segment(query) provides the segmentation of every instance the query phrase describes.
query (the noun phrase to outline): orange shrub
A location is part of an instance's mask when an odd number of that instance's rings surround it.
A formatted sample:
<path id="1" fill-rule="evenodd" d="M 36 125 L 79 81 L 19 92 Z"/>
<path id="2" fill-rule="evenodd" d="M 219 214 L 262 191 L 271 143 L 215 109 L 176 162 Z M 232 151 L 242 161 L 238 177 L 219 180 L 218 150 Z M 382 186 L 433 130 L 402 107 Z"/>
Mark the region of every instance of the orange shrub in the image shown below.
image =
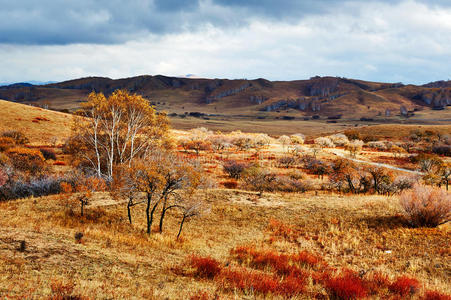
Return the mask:
<path id="1" fill-rule="evenodd" d="M 15 140 L 13 138 L 9 137 L 0 137 L 0 152 L 3 151 L 5 151 L 10 148 L 14 146 L 15 144 Z"/>
<path id="2" fill-rule="evenodd" d="M 12 164 L 16 169 L 34 174 L 41 172 L 43 168 L 44 164 L 44 158 L 42 154 L 39 150 L 35 149 L 31 149 L 22 147 L 15 147 L 7 150 L 6 153 L 11 159 Z"/>

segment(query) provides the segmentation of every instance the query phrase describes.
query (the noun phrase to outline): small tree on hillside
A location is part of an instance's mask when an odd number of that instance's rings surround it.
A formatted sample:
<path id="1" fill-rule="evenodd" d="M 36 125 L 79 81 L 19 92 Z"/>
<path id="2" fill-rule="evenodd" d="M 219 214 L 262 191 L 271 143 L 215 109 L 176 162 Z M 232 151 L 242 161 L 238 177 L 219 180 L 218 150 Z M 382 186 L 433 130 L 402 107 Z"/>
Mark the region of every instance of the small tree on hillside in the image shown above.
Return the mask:
<path id="1" fill-rule="evenodd" d="M 129 185 L 130 189 L 136 189 L 137 191 L 145 193 L 146 197 L 145 201 L 146 205 L 145 213 L 146 215 L 146 228 L 147 234 L 151 234 L 151 227 L 153 222 L 154 214 L 160 202 L 159 193 L 164 184 L 165 179 L 161 173 L 161 170 L 165 162 L 163 157 L 159 152 L 143 159 L 135 160 L 126 175 L 130 178 L 131 184 Z M 130 207 L 130 200 L 127 206 Z"/>
<path id="2" fill-rule="evenodd" d="M 88 101 L 83 103 L 73 126 L 73 134 L 70 141 L 76 145 L 67 148 L 72 150 L 77 157 L 90 169 L 94 171 L 97 177 L 104 177 L 110 182 L 113 178 L 115 165 L 126 164 L 130 165 L 136 157 L 141 157 L 153 147 L 163 144 L 168 132 L 168 119 L 164 113 L 157 114 L 154 108 L 149 105 L 148 101 L 136 94 L 132 95 L 123 90 L 117 90 L 107 98 L 102 94 L 92 93 L 88 96 Z"/>

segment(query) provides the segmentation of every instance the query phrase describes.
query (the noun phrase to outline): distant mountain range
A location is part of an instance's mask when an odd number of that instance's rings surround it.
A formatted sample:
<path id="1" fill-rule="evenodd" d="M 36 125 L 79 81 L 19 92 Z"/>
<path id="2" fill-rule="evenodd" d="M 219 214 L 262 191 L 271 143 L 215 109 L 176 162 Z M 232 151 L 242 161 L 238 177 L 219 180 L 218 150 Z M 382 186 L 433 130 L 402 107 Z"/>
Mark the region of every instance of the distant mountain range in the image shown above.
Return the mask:
<path id="1" fill-rule="evenodd" d="M 118 89 L 125 89 L 130 92 L 139 94 L 146 98 L 159 109 L 175 114 L 198 112 L 209 114 L 260 116 L 282 114 L 296 116 L 324 116 L 330 118 L 367 118 L 400 116 L 407 117 L 414 115 L 416 111 L 427 110 L 444 110 L 451 105 L 451 81 L 438 81 L 419 86 L 396 83 L 369 82 L 361 80 L 338 77 L 315 77 L 305 80 L 283 81 L 271 81 L 264 79 L 206 79 L 188 75 L 182 77 L 154 76 L 147 75 L 113 80 L 103 77 L 89 77 L 54 83 L 43 83 L 36 85 L 31 82 L 14 84 L 0 87 L 0 99 L 23 103 L 45 104 L 56 109 L 76 109 L 81 101 L 86 100 L 88 94 L 93 91 L 109 94 Z"/>
<path id="2" fill-rule="evenodd" d="M 47 84 L 56 83 L 56 81 L 28 81 L 24 82 L 0 82 L 0 87 L 3 86 L 26 86 L 39 85 L 43 85 Z"/>

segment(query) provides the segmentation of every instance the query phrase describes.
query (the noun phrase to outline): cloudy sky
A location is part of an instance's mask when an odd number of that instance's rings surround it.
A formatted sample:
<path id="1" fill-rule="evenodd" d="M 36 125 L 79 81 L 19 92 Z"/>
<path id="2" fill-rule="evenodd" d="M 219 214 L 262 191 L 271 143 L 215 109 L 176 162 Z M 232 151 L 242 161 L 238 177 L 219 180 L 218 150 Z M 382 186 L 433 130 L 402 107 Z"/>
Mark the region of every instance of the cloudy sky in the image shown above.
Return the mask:
<path id="1" fill-rule="evenodd" d="M 118 78 L 145 74 L 179 76 L 187 74 L 211 78 L 265 78 L 273 80 L 305 79 L 317 75 L 327 75 L 378 81 L 412 83 L 417 84 L 451 78 L 451 0 L 205 0 L 15 0 L 0 0 L 0 82 L 13 82 L 33 80 L 46 81 L 58 81 L 87 76 L 103 76 Z"/>

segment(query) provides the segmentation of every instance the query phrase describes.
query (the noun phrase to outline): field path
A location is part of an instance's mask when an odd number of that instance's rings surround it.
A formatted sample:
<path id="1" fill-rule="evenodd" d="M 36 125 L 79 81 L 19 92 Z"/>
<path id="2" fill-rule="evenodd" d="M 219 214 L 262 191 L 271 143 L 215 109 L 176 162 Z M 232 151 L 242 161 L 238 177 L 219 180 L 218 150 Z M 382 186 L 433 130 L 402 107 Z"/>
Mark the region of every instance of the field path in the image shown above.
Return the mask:
<path id="1" fill-rule="evenodd" d="M 374 166 L 386 168 L 394 170 L 399 171 L 405 172 L 417 175 L 424 175 L 424 173 L 423 172 L 415 171 L 397 167 L 387 164 L 368 161 L 352 158 L 351 158 L 345 154 L 343 150 L 339 149 L 328 149 L 326 150 L 335 155 L 358 163 L 373 165 Z"/>

